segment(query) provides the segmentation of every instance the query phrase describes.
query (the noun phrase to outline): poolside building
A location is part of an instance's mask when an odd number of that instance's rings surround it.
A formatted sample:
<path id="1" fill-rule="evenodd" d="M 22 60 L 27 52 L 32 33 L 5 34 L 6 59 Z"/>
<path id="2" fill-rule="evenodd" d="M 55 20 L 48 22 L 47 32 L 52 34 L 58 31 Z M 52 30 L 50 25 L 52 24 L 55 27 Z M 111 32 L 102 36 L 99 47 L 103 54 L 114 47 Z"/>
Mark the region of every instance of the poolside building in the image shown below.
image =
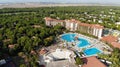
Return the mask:
<path id="1" fill-rule="evenodd" d="M 96 37 L 101 38 L 102 36 L 103 31 L 104 27 L 98 24 L 91 24 L 83 23 L 79 23 L 78 30 L 79 31 L 81 32 L 90 34 L 96 36 Z"/>
<path id="2" fill-rule="evenodd" d="M 104 27 L 98 24 L 93 24 L 83 23 L 79 21 L 74 19 L 68 20 L 63 20 L 53 19 L 49 17 L 45 17 L 44 20 L 45 18 L 45 24 L 48 26 L 54 26 L 58 24 L 59 24 L 67 29 L 71 31 L 80 31 L 81 32 L 90 34 L 95 36 L 99 38 L 103 37 L 102 36 Z"/>

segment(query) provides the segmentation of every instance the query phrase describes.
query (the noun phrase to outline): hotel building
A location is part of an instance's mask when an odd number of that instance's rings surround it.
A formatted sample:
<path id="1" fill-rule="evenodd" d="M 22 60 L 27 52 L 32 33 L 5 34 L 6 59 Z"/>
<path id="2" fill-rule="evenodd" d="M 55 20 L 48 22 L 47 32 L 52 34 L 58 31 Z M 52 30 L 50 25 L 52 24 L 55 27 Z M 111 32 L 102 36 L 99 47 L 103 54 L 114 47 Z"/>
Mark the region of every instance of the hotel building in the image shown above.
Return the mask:
<path id="1" fill-rule="evenodd" d="M 95 36 L 99 38 L 103 37 L 102 36 L 103 31 L 104 27 L 98 24 L 91 24 L 83 23 L 79 23 L 79 26 L 77 27 L 78 29 L 77 30 L 81 32 L 87 33 Z"/>
<path id="2" fill-rule="evenodd" d="M 71 31 L 76 31 L 78 26 L 79 21 L 75 20 L 76 19 L 72 19 L 70 20 L 65 20 L 65 28 Z"/>
<path id="3" fill-rule="evenodd" d="M 103 31 L 104 27 L 98 24 L 93 24 L 83 23 L 79 21 L 74 19 L 68 20 L 63 20 L 53 19 L 49 17 L 45 17 L 44 20 L 45 18 L 45 24 L 48 26 L 54 26 L 58 24 L 59 24 L 67 29 L 71 31 L 78 31 L 90 34 L 95 36 L 99 38 L 103 37 L 102 36 Z"/>
<path id="4" fill-rule="evenodd" d="M 53 27 L 58 24 L 62 25 L 60 26 L 65 26 L 65 22 L 66 21 L 62 20 L 55 19 L 48 17 L 43 18 L 45 19 L 45 24 L 48 26 L 53 26 Z"/>

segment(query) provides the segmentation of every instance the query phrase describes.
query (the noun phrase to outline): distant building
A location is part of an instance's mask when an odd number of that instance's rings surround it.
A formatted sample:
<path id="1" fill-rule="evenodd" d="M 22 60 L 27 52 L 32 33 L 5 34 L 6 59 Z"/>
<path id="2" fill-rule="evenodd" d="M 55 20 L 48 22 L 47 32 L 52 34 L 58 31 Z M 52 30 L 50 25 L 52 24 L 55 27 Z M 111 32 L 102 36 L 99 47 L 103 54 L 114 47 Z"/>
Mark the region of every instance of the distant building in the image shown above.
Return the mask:
<path id="1" fill-rule="evenodd" d="M 77 30 L 81 32 L 87 33 L 95 36 L 99 38 L 103 37 L 102 36 L 103 31 L 104 27 L 98 24 L 91 24 L 83 23 L 79 21 L 74 19 L 68 20 L 63 20 L 53 19 L 49 17 L 45 17 L 44 20 L 45 18 L 45 24 L 48 26 L 54 26 L 58 24 L 59 24 L 67 29 L 71 31 L 77 31 Z"/>
<path id="2" fill-rule="evenodd" d="M 44 20 L 45 18 L 45 22 L 47 26 L 56 26 L 54 25 L 60 24 L 61 26 L 65 26 L 65 21 L 63 20 L 54 19 L 49 17 L 45 17 Z"/>

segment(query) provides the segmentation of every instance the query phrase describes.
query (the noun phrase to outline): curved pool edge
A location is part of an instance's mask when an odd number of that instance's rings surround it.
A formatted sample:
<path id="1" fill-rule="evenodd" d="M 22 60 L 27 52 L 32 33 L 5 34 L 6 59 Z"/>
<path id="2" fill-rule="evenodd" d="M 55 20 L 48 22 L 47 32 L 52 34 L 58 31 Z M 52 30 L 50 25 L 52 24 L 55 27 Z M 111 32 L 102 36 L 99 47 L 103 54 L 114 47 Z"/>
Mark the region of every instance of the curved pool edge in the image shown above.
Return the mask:
<path id="1" fill-rule="evenodd" d="M 75 33 L 67 33 L 60 35 L 60 37 L 62 41 L 71 42 L 69 43 L 73 42 L 77 42 L 78 43 L 75 43 L 75 47 L 76 46 L 79 48 L 84 48 L 90 46 L 90 44 L 89 39 L 87 39 L 83 37 L 82 38 L 79 34 Z M 76 37 L 77 35 L 78 39 L 79 40 L 74 40 L 73 38 L 69 39 L 70 37 L 71 36 Z M 80 41 L 84 43 L 79 43 Z M 66 37 L 66 38 L 65 39 L 65 37 Z M 82 44 L 83 44 L 83 45 L 82 46 Z"/>
<path id="2" fill-rule="evenodd" d="M 97 56 L 98 54 L 102 54 L 104 52 L 98 48 L 94 47 L 91 48 L 88 48 L 83 51 L 84 55 L 88 57 L 93 56 Z M 89 49 L 96 49 L 100 52 L 99 53 L 91 54 L 92 55 L 87 55 L 84 51 Z"/>

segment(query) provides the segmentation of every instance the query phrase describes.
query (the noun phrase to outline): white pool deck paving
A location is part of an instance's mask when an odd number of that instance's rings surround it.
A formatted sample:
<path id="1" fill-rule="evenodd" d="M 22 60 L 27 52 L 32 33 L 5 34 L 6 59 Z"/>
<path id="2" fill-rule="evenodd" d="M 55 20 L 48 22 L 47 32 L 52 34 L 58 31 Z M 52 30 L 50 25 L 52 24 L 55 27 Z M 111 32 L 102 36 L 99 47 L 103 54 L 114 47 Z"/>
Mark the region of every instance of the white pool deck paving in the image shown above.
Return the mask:
<path id="1" fill-rule="evenodd" d="M 83 38 L 87 40 L 90 44 L 90 45 L 84 47 L 80 47 L 80 48 L 75 45 L 76 46 L 72 46 L 72 43 L 68 42 L 67 44 L 69 44 L 68 47 L 72 47 L 73 48 L 79 52 L 83 51 L 82 50 L 82 48 L 86 48 L 84 49 L 91 48 L 96 48 L 102 51 L 102 53 L 106 54 L 110 54 L 110 52 L 102 50 L 105 49 L 107 49 L 112 51 L 112 48 L 111 48 L 106 44 L 102 42 L 98 39 L 92 38 L 87 36 L 81 35 L 83 34 L 73 33 L 76 34 L 77 37 Z M 73 43 L 74 45 L 74 42 Z"/>

